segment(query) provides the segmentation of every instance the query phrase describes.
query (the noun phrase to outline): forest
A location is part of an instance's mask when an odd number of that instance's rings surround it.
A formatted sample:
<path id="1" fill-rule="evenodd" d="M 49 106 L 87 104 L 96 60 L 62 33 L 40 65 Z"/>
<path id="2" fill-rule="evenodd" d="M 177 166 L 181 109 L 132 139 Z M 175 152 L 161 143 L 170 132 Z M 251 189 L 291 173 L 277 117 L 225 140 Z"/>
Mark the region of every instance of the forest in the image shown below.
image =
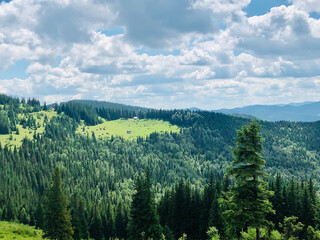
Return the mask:
<path id="1" fill-rule="evenodd" d="M 0 220 L 25 224 L 42 229 L 48 239 L 231 239 L 320 239 L 320 202 L 318 198 L 320 161 L 320 122 L 270 122 L 259 120 L 253 122 L 248 118 L 203 111 L 145 109 L 123 105 L 85 101 L 74 101 L 51 105 L 41 105 L 37 99 L 20 99 L 0 94 L 0 137 L 18 138 L 25 131 L 28 135 L 18 144 L 0 144 Z M 77 130 L 87 126 L 94 126 L 102 122 L 134 117 L 147 120 L 158 119 L 179 127 L 179 132 L 156 132 L 131 140 L 115 135 L 104 137 L 78 134 Z M 50 117 L 45 116 L 41 124 L 34 116 L 40 112 L 44 114 L 50 112 Z M 244 151 L 246 145 L 251 151 Z"/>

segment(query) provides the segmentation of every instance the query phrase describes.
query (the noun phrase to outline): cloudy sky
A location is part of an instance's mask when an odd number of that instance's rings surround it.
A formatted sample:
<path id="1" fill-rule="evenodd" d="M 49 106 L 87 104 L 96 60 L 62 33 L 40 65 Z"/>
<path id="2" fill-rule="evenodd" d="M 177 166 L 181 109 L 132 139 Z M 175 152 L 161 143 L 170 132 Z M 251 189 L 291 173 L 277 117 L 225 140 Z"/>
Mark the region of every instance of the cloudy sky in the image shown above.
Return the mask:
<path id="1" fill-rule="evenodd" d="M 314 0 L 66 0 L 0 0 L 0 92 L 15 96 L 36 97 L 48 103 L 64 101 L 72 99 L 96 99 L 155 108 L 175 108 L 198 107 L 204 109 L 230 108 L 240 106 L 256 104 L 271 104 L 320 100 L 320 0 Z"/>

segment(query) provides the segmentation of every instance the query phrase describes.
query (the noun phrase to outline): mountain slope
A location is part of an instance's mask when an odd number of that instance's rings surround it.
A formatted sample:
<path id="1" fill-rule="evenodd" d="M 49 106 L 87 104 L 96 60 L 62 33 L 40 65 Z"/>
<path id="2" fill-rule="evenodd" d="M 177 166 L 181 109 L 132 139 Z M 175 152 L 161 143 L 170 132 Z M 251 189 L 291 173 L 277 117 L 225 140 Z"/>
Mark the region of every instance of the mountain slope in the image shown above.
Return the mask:
<path id="1" fill-rule="evenodd" d="M 161 110 L 150 109 L 138 113 L 139 120 L 133 120 L 135 112 L 93 107 L 97 105 L 94 101 L 90 106 L 81 103 L 63 104 L 49 110 L 41 106 L 32 107 L 29 103 L 12 105 L 3 101 L 1 115 L 9 120 L 0 124 L 10 128 L 10 132 L 1 135 L 15 138 L 17 134 L 15 129 L 19 129 L 21 135 L 27 133 L 33 136 L 25 139 L 16 147 L 10 147 L 10 144 L 0 145 L 0 220 L 25 222 L 42 228 L 41 212 L 45 194 L 53 169 L 58 166 L 61 170 L 66 191 L 71 198 L 71 206 L 77 206 L 78 201 L 82 201 L 87 223 L 91 224 L 95 215 L 101 216 L 105 226 L 115 226 L 114 219 L 120 219 L 126 230 L 126 218 L 121 219 L 121 215 L 128 216 L 128 211 L 134 190 L 133 186 L 134 180 L 146 170 L 150 171 L 155 186 L 154 191 L 157 199 L 182 179 L 187 179 L 190 187 L 202 189 L 212 174 L 216 179 L 222 179 L 226 170 L 233 158 L 232 149 L 237 130 L 250 121 L 246 118 L 205 111 Z M 272 177 L 280 171 L 284 179 L 289 179 L 293 176 L 303 179 L 312 176 L 316 186 L 320 186 L 320 122 L 279 122 L 257 121 L 262 125 L 261 134 L 265 138 L 263 156 L 266 161 L 266 170 Z M 138 135 L 133 138 L 126 138 L 127 134 Z M 107 133 L 112 133 L 114 137 L 106 137 Z M 109 234 L 107 239 L 115 237 Z M 89 228 L 90 234 L 95 230 Z M 25 131 L 21 131 L 21 127 L 25 127 Z M 100 121 L 90 121 L 96 118 Z M 118 133 L 126 131 L 123 135 Z M 179 128 L 172 129 L 175 125 Z"/>

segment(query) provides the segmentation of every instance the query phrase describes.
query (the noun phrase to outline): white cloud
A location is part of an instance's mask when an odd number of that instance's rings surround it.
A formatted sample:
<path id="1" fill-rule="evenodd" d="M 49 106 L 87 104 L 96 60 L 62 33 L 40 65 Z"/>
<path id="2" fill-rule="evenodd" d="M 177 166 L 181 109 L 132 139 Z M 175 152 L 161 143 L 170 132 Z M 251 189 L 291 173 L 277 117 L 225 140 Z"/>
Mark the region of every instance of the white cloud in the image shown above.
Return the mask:
<path id="1" fill-rule="evenodd" d="M 245 50 L 260 56 L 266 55 L 273 56 L 287 56 L 297 58 L 307 58 L 319 56 L 320 43 L 318 35 L 319 27 L 320 22 L 310 18 L 306 12 L 298 9 L 294 6 L 281 6 L 279 7 L 272 8 L 270 12 L 264 15 L 251 17 L 247 19 L 245 18 L 240 22 L 234 23 L 229 30 L 230 37 L 237 39 L 237 46 Z"/>
<path id="2" fill-rule="evenodd" d="M 298 7 L 300 9 L 304 10 L 308 12 L 319 12 L 320 14 L 320 2 L 317 0 L 291 0 L 294 6 Z"/>
<path id="3" fill-rule="evenodd" d="M 33 91 L 33 87 L 34 87 L 33 83 L 30 78 L 25 79 L 21 79 L 15 78 L 14 79 L 10 79 L 0 80 L 0 92 L 3 93 L 9 94 L 13 96 L 17 96 L 22 97 L 20 96 L 28 97 L 32 97 Z"/>
<path id="4" fill-rule="evenodd" d="M 170 49 L 188 45 L 191 38 L 201 38 L 202 35 L 210 34 L 213 32 L 218 30 L 217 23 L 211 12 L 207 9 L 196 9 L 191 7 L 191 0 L 185 0 L 174 1 L 170 0 L 147 0 L 149 1 L 141 0 L 130 1 L 122 0 L 114 1 L 113 7 L 119 14 L 116 23 L 126 28 L 125 36 L 128 41 L 136 46 L 144 46 L 149 48 L 166 49 Z"/>
<path id="5" fill-rule="evenodd" d="M 309 7 L 301 1 L 294 1 L 291 7 L 282 6 L 274 8 L 264 15 L 247 18 L 243 10 L 251 0 L 232 1 L 212 0 L 150 1 L 140 0 L 136 1 L 114 0 L 107 1 L 97 0 L 29 0 L 14 0 L 9 3 L 0 3 L 0 71 L 6 69 L 20 59 L 30 60 L 30 66 L 26 69 L 29 77 L 25 79 L 0 80 L 0 91 L 19 96 L 30 95 L 38 97 L 48 102 L 63 101 L 74 98 L 108 100 L 150 107 L 185 107 L 196 106 L 209 109 L 253 103 L 290 101 L 304 97 L 301 101 L 317 99 L 320 86 L 320 54 L 320 21 L 309 16 Z M 108 37 L 104 32 L 114 28 L 124 28 L 124 33 Z M 318 1 L 309 1 L 316 10 Z M 162 49 L 153 53 L 149 49 Z M 219 24 L 224 26 L 219 30 Z M 143 48 L 145 53 L 140 53 Z"/>
<path id="6" fill-rule="evenodd" d="M 250 4 L 251 0 L 240 0 L 236 1 L 232 0 L 195 0 L 192 5 L 195 8 L 205 9 L 209 9 L 213 12 L 217 14 L 230 14 L 232 13 L 241 11 L 242 9 Z"/>

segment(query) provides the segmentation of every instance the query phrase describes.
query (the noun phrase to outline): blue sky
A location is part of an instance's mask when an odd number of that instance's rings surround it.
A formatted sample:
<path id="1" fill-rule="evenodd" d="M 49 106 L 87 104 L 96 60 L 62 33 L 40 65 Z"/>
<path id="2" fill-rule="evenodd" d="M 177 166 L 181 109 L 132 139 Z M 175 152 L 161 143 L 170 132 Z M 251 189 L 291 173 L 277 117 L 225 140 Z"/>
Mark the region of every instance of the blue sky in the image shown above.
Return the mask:
<path id="1" fill-rule="evenodd" d="M 320 101 L 320 0 L 174 0 L 43 0 L 13 0 L 0 3 L 0 92 L 19 97 L 36 97 L 49 103 L 77 99 L 103 100 L 148 107 L 165 108 L 179 108 L 196 107 L 207 109 L 229 108 L 255 104 L 273 104 L 309 101 Z"/>

